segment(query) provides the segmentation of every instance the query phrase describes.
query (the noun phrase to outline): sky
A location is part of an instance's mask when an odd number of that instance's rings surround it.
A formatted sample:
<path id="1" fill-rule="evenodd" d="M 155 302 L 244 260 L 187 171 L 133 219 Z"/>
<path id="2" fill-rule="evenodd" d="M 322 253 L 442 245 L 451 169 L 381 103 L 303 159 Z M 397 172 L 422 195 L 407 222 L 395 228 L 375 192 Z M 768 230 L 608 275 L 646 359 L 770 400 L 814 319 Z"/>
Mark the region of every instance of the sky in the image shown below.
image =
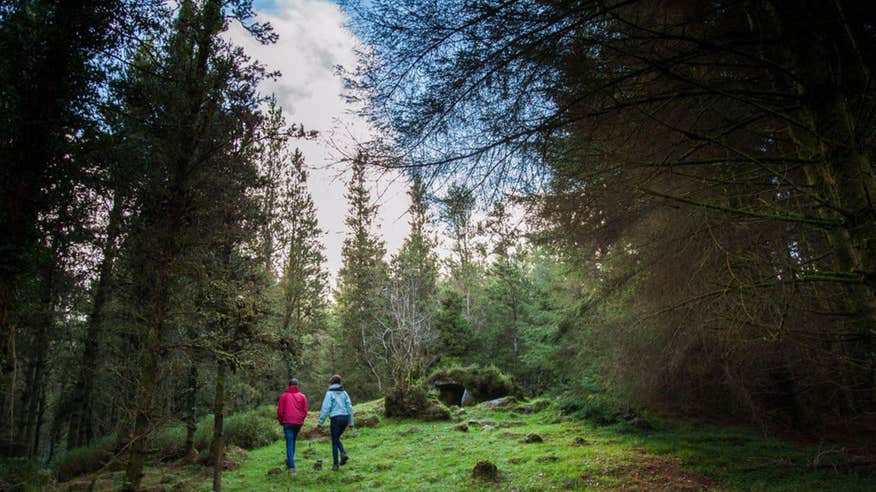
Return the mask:
<path id="1" fill-rule="evenodd" d="M 279 70 L 282 75 L 277 80 L 264 82 L 260 89 L 265 95 L 275 94 L 288 122 L 301 124 L 308 130 L 317 129 L 320 134 L 317 140 L 291 142 L 302 150 L 310 173 L 309 185 L 316 207 L 320 226 L 326 233 L 325 241 L 326 267 L 334 279 L 341 265 L 341 246 L 345 233 L 344 220 L 347 206 L 344 194 L 349 175 L 347 166 L 338 162 L 344 153 L 352 153 L 355 139 L 366 140 L 371 131 L 367 122 L 353 114 L 354 110 L 342 97 L 343 84 L 335 68 L 340 65 L 352 71 L 358 62 L 354 51 L 359 41 L 345 26 L 348 18 L 336 4 L 323 0 L 256 0 L 254 4 L 260 22 L 270 22 L 279 37 L 278 43 L 262 46 L 237 24 L 231 24 L 228 34 L 235 43 L 244 47 L 251 56 L 265 64 L 269 70 Z M 372 175 L 372 196 L 380 205 L 377 232 L 385 242 L 389 255 L 398 250 L 408 232 L 407 215 L 407 179 L 401 174 Z"/>

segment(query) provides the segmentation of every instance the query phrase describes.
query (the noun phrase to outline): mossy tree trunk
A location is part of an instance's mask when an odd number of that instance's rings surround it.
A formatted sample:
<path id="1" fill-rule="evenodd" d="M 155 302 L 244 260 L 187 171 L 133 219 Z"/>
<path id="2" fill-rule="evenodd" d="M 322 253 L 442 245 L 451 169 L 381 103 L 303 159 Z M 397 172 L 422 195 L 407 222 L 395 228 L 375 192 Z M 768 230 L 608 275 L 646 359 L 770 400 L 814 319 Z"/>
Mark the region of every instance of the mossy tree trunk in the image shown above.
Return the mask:
<path id="1" fill-rule="evenodd" d="M 226 366 L 222 361 L 218 361 L 217 368 L 214 407 L 214 425 L 210 456 L 213 464 L 213 492 L 220 492 L 222 487 L 222 474 L 225 448 L 224 431 L 224 410 L 225 390 Z"/>

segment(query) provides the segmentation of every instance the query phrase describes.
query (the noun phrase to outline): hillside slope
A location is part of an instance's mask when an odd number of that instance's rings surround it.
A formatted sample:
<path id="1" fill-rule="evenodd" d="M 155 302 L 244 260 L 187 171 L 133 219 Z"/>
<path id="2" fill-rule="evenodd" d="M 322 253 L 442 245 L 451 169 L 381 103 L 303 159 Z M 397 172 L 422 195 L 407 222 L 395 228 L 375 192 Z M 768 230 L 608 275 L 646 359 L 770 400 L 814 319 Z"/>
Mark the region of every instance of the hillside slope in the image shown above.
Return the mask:
<path id="1" fill-rule="evenodd" d="M 375 490 L 434 491 L 465 490 L 514 490 L 518 491 L 607 489 L 648 490 L 875 490 L 876 480 L 872 468 L 856 466 L 847 455 L 828 448 L 762 438 L 747 430 L 731 428 L 706 428 L 665 424 L 620 425 L 603 427 L 563 418 L 551 408 L 530 414 L 481 406 L 466 409 L 454 422 L 428 422 L 382 419 L 376 427 L 357 427 L 343 436 L 351 461 L 338 472 L 331 471 L 331 451 L 327 436 L 315 431 L 315 415 L 310 416 L 297 446 L 296 461 L 300 472 L 290 476 L 284 469 L 284 445 L 282 441 L 248 452 L 238 451 L 235 465 L 224 473 L 224 491 L 278 491 Z M 198 466 L 170 465 L 149 468 L 146 483 L 150 490 L 211 490 L 208 471 Z M 494 479 L 473 477 L 473 468 L 482 460 L 495 464 L 499 475 Z M 361 422 L 379 412 L 379 401 L 357 406 Z M 112 476 L 97 480 L 95 490 L 112 490 Z M 86 477 L 63 485 L 63 489 L 74 490 L 94 477 Z M 320 460 L 322 469 L 313 469 Z"/>

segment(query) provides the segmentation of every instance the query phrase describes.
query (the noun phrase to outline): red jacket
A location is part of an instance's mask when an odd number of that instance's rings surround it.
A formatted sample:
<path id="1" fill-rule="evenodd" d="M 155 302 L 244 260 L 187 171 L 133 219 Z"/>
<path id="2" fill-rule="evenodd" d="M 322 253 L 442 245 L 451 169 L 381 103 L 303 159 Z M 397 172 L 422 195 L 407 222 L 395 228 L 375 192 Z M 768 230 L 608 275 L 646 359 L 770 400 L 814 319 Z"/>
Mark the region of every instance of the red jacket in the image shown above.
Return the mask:
<path id="1" fill-rule="evenodd" d="M 280 396 L 277 409 L 277 418 L 280 424 L 303 424 L 308 410 L 307 401 L 306 396 L 298 390 L 297 386 L 289 386 L 281 396 Z"/>

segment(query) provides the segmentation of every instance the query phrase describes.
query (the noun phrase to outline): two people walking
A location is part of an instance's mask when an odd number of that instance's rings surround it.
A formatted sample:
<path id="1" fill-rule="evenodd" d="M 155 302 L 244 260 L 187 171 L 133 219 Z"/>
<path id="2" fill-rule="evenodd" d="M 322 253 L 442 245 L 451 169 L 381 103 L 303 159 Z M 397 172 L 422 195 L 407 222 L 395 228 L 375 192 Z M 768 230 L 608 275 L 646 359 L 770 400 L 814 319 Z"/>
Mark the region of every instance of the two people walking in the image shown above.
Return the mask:
<path id="1" fill-rule="evenodd" d="M 318 420 L 317 427 L 321 428 L 327 418 L 330 419 L 330 428 L 333 462 L 332 470 L 338 470 L 340 465 L 344 465 L 349 458 L 340 439 L 346 428 L 354 426 L 352 403 L 349 396 L 341 384 L 341 376 L 333 375 L 329 381 L 329 387 L 322 404 Z M 286 444 L 286 462 L 289 473 L 297 473 L 294 459 L 295 449 L 295 444 L 308 410 L 306 396 L 298 389 L 299 381 L 293 377 L 284 393 L 279 398 L 277 410 L 277 419 L 284 429 Z"/>

